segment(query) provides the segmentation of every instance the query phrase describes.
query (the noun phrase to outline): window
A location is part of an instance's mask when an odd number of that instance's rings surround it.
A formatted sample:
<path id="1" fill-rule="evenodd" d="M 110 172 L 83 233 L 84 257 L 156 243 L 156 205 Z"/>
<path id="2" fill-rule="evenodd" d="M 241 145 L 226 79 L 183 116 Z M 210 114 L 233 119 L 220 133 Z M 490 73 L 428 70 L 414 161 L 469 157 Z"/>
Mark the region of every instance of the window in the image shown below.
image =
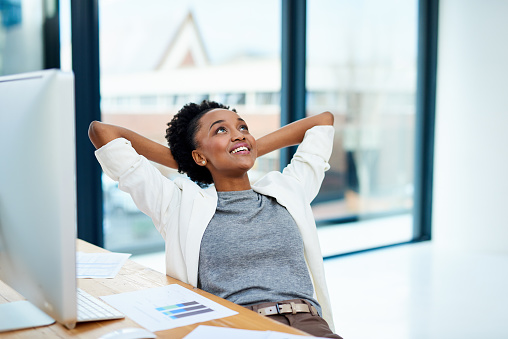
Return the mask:
<path id="1" fill-rule="evenodd" d="M 412 236 L 412 217 L 414 182 L 415 99 L 417 74 L 417 55 L 418 1 L 389 0 L 385 1 L 367 0 L 358 1 L 308 0 L 307 5 L 307 63 L 306 67 L 307 115 L 313 115 L 328 109 L 335 114 L 335 135 L 334 150 L 330 160 L 331 168 L 328 172 L 319 195 L 313 205 L 316 220 L 322 224 L 337 224 L 353 220 L 357 221 L 368 220 L 370 226 L 377 217 L 398 216 L 398 222 L 379 224 L 378 230 L 385 228 L 385 233 L 394 232 L 391 241 L 386 237 L 376 246 L 410 240 Z M 371 237 L 355 236 L 356 247 L 336 248 L 332 251 L 345 252 L 372 247 L 372 243 L 361 243 Z M 362 223 L 347 224 L 348 229 Z M 339 225 L 338 231 L 347 229 Z"/>
<path id="2" fill-rule="evenodd" d="M 340 224 L 340 230 L 357 229 L 369 223 L 371 243 L 347 248 L 348 239 L 324 232 L 338 227 L 320 227 L 327 239 L 344 252 L 409 240 L 429 240 L 431 232 L 433 142 L 437 41 L 438 1 L 310 0 L 279 1 L 271 0 L 241 2 L 192 0 L 178 2 L 155 0 L 143 1 L 125 0 L 121 2 L 102 0 L 100 4 L 101 74 L 102 106 L 105 120 L 131 128 L 156 140 L 161 140 L 161 130 L 152 131 L 154 126 L 165 126 L 170 118 L 184 103 L 204 98 L 219 100 L 231 95 L 254 135 L 258 138 L 278 127 L 281 120 L 286 122 L 326 110 L 332 111 L 336 118 L 336 136 L 330 171 L 314 206 L 319 226 Z M 93 2 L 72 2 L 73 59 L 77 79 L 77 129 L 87 129 L 90 120 L 99 119 L 98 73 L 96 41 L 97 9 Z M 100 198 L 94 167 L 97 163 L 83 146 L 89 140 L 77 140 L 78 158 L 85 164 L 78 173 L 78 221 L 83 239 L 102 245 L 101 210 L 87 203 Z M 259 158 L 250 178 L 279 167 L 278 162 L 285 162 L 293 150 L 289 149 Z M 142 96 L 156 96 L 157 104 L 149 107 L 140 105 Z M 386 226 L 398 224 L 394 234 L 389 235 Z M 353 238 L 366 238 L 352 231 Z M 411 231 L 412 218 L 415 232 Z"/>
<path id="3" fill-rule="evenodd" d="M 100 22 L 101 102 L 102 120 L 128 128 L 165 145 L 165 130 L 173 115 L 185 104 L 191 102 L 200 102 L 205 99 L 215 100 L 235 108 L 246 121 L 252 134 L 259 137 L 278 128 L 280 124 L 280 107 L 256 105 L 256 92 L 269 93 L 271 98 L 277 98 L 280 88 L 280 2 L 276 0 L 248 1 L 243 2 L 195 0 L 182 1 L 136 0 L 112 1 L 100 0 L 99 4 Z M 164 243 L 149 218 L 137 210 L 131 199 L 126 193 L 119 191 L 116 184 L 103 175 L 104 219 L 104 246 L 110 250 L 138 252 L 161 249 Z M 259 158 L 250 176 L 253 181 L 262 174 L 270 170 L 278 169 L 278 152 Z M 162 173 L 170 178 L 179 175 L 176 171 L 158 166 Z M 266 103 L 273 104 L 273 99 Z"/>

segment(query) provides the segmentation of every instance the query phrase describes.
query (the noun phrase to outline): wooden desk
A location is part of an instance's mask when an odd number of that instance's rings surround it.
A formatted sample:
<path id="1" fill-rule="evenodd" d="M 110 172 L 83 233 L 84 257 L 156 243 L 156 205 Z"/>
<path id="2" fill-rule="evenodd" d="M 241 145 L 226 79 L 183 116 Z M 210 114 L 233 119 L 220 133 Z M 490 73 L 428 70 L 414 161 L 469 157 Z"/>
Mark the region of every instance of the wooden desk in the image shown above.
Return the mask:
<path id="1" fill-rule="evenodd" d="M 198 324 L 256 330 L 269 330 L 302 335 L 308 335 L 303 332 L 279 323 L 242 307 L 165 275 L 159 272 L 143 266 L 132 261 L 128 260 L 119 273 L 114 279 L 78 279 L 78 286 L 92 295 L 96 297 L 162 286 L 176 283 L 235 311 L 237 315 L 229 317 L 163 331 L 156 332 L 157 338 L 182 338 L 192 331 Z M 102 335 L 121 328 L 132 327 L 141 327 L 128 317 L 124 319 L 83 323 L 78 323 L 75 329 L 69 330 L 59 324 L 54 324 L 50 326 L 0 333 L 0 338 L 33 338 L 44 337 L 51 338 L 55 337 L 62 338 L 68 337 L 79 338 L 97 338 Z M 0 303 L 23 300 L 22 296 L 1 281 L 0 282 Z M 107 252 L 106 250 L 78 239 L 77 244 L 77 250 L 84 252 Z"/>

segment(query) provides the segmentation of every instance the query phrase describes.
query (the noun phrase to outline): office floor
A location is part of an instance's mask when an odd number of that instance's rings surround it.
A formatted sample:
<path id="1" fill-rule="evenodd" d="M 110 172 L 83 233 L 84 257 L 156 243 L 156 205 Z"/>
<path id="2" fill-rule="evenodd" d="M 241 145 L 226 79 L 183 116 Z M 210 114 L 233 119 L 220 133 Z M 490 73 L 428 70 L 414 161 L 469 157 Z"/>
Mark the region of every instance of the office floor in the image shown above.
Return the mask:
<path id="1" fill-rule="evenodd" d="M 346 339 L 371 339 L 375 338 L 404 339 L 426 339 L 483 338 L 494 339 L 508 338 L 508 255 L 468 254 L 461 254 L 437 251 L 430 242 L 399 246 L 324 261 L 337 332 Z M 136 261 L 164 272 L 164 253 L 132 257 Z"/>

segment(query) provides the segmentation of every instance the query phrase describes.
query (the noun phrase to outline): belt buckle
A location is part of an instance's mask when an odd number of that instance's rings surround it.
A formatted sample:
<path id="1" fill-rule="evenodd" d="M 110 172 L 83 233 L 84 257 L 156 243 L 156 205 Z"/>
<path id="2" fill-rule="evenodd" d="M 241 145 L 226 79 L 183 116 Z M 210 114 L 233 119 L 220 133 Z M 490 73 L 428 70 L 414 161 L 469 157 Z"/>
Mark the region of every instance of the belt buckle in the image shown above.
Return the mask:
<path id="1" fill-rule="evenodd" d="M 296 307 L 293 307 L 293 305 L 294 303 L 287 304 L 289 303 L 276 303 L 275 306 L 278 314 L 284 314 L 291 313 L 296 314 Z M 281 308 L 286 305 L 290 307 L 291 311 L 285 311 Z"/>

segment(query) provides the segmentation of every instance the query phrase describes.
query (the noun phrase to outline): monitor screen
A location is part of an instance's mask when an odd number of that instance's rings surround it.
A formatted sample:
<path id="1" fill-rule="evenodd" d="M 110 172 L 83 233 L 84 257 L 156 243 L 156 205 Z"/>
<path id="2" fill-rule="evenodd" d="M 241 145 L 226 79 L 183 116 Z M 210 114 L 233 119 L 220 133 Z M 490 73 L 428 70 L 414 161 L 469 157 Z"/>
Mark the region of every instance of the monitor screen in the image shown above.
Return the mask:
<path id="1" fill-rule="evenodd" d="M 30 73 L 0 77 L 0 279 L 21 294 L 34 305 L 62 324 L 73 327 L 76 320 L 76 275 L 75 258 L 77 226 L 76 213 L 74 94 L 74 75 L 54 69 Z"/>

